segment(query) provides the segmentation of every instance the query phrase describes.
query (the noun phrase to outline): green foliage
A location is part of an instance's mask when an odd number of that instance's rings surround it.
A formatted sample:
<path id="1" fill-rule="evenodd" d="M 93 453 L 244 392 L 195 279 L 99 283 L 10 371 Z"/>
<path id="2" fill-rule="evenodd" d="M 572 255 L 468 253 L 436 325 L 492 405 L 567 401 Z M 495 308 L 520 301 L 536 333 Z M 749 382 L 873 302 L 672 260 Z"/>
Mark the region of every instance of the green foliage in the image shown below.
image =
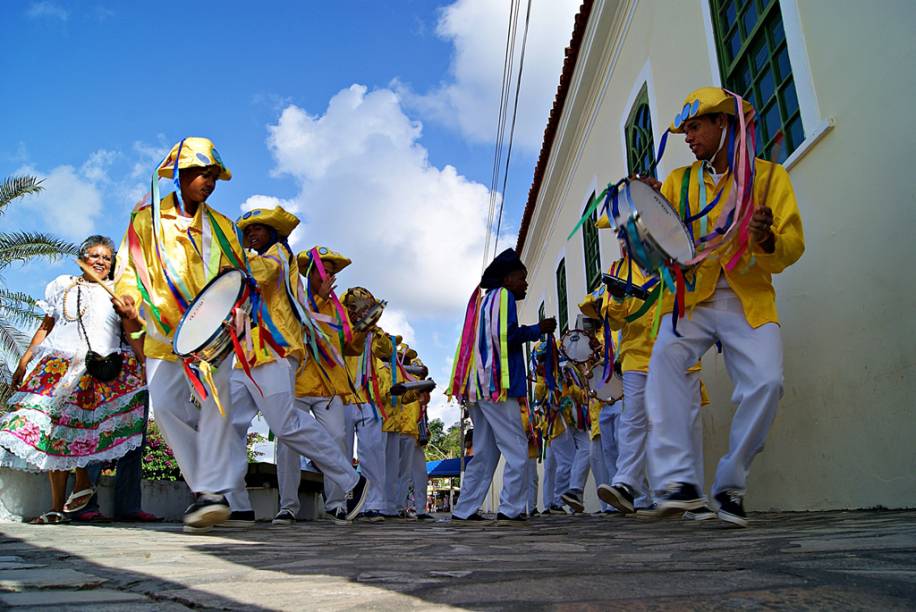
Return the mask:
<path id="1" fill-rule="evenodd" d="M 8 289 L 3 282 L 2 272 L 13 263 L 24 263 L 35 258 L 57 259 L 63 256 L 78 254 L 78 246 L 42 232 L 20 232 L 0 232 L 0 404 L 4 404 L 13 390 L 9 386 L 12 371 L 16 368 L 19 358 L 29 343 L 29 337 L 18 326 L 29 326 L 41 320 L 42 316 L 36 309 L 35 299 L 24 293 Z M 0 183 L 0 216 L 6 211 L 6 207 L 21 197 L 40 192 L 42 180 L 31 176 L 8 177 Z"/>
<path id="2" fill-rule="evenodd" d="M 142 478 L 149 480 L 177 481 L 181 478 L 180 469 L 172 451 L 161 434 L 154 420 L 149 420 L 142 462 Z"/>
<path id="3" fill-rule="evenodd" d="M 430 435 L 430 441 L 425 448 L 425 456 L 428 461 L 449 458 L 455 458 L 460 457 L 461 449 L 461 434 L 458 422 L 454 424 L 446 430 L 442 419 L 433 419 L 429 421 Z"/>
<path id="4" fill-rule="evenodd" d="M 268 438 L 261 434 L 252 432 L 247 433 L 247 446 L 246 450 L 248 463 L 255 463 L 257 459 L 254 449 L 254 445 L 258 443 L 266 442 Z"/>

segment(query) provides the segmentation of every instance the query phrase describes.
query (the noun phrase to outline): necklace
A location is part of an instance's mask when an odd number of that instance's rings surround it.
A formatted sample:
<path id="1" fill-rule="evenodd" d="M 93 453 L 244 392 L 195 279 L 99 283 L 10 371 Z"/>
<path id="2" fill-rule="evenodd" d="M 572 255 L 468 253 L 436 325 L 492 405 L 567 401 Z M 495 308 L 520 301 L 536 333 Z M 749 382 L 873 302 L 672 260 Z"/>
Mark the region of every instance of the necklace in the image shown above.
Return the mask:
<path id="1" fill-rule="evenodd" d="M 77 291 L 79 291 L 79 286 L 84 283 L 82 277 L 76 277 L 72 283 L 65 289 L 62 301 L 62 315 L 65 320 L 73 322 L 78 320 L 85 315 L 88 308 L 88 304 L 81 306 L 77 304 L 77 312 L 76 316 L 73 316 L 69 313 L 67 305 L 68 297 L 73 287 L 77 287 Z"/>

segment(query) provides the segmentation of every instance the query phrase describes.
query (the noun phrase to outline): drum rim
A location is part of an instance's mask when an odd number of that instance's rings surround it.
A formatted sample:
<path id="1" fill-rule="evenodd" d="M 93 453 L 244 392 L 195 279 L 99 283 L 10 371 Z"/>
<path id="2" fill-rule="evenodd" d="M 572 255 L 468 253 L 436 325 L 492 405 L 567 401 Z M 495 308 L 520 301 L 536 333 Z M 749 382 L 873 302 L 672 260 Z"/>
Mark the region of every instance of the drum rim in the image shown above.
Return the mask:
<path id="1" fill-rule="evenodd" d="M 651 234 L 642 219 L 642 216 L 634 201 L 632 206 L 628 203 L 629 214 L 624 217 L 624 220 L 631 218 L 638 227 L 641 240 L 651 242 L 657 251 L 664 254 L 666 260 L 673 262 L 684 268 L 688 267 L 685 263 L 673 258 L 658 242 Z M 677 214 L 677 210 L 667 198 L 662 194 L 640 181 L 629 181 L 629 185 L 638 184 L 645 188 L 650 190 L 651 194 L 656 197 L 661 198 L 667 207 L 673 212 L 675 217 L 680 221 L 679 228 L 682 231 L 690 250 L 690 260 L 696 256 L 696 246 L 689 232 L 685 221 Z"/>
<path id="2" fill-rule="evenodd" d="M 192 311 L 193 307 L 201 296 L 219 279 L 229 274 L 237 273 L 241 275 L 243 280 L 233 302 L 237 303 L 239 299 L 246 289 L 248 284 L 246 281 L 250 278 L 248 274 L 242 270 L 234 268 L 232 269 L 223 271 L 207 282 L 194 298 L 181 318 L 173 334 L 172 341 L 172 350 L 175 355 L 182 358 L 194 357 L 199 352 L 201 348 L 208 345 L 218 336 L 222 329 L 222 324 L 203 342 L 193 350 L 186 353 L 181 353 L 177 351 L 176 342 L 180 331 L 186 319 L 188 313 Z"/>
<path id="3" fill-rule="evenodd" d="M 573 328 L 569 329 L 561 335 L 559 342 L 559 352 L 568 360 L 578 365 L 579 364 L 587 363 L 590 359 L 587 359 L 580 361 L 574 359 L 567 355 L 564 349 L 563 344 L 563 338 L 568 334 L 572 333 L 577 332 L 587 337 L 590 337 L 586 331 L 579 328 Z"/>

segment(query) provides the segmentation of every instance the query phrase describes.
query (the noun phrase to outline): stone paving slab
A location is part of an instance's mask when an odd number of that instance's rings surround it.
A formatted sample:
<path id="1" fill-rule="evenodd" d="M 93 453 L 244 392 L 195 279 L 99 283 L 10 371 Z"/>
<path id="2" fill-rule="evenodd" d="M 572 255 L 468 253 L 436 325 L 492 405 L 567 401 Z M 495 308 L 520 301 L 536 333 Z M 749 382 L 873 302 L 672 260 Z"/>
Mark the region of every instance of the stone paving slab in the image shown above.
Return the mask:
<path id="1" fill-rule="evenodd" d="M 545 517 L 521 526 L 465 526 L 444 521 L 433 523 L 393 522 L 339 526 L 319 521 L 281 528 L 262 523 L 250 529 L 217 529 L 208 534 L 187 535 L 174 523 L 142 527 L 69 525 L 51 529 L 20 524 L 0 524 L 0 548 L 13 555 L 7 563 L 48 565 L 44 568 L 0 571 L 0 590 L 8 579 L 27 592 L 49 593 L 49 587 L 74 589 L 60 577 L 85 581 L 81 593 L 113 591 L 137 596 L 126 610 L 181 609 L 284 610 L 315 609 L 343 610 L 466 609 L 633 609 L 640 610 L 750 608 L 895 610 L 916 608 L 916 512 L 838 512 L 753 515 L 750 529 L 734 529 L 722 522 L 653 521 L 601 516 Z M 29 581 L 28 576 L 37 573 L 46 579 Z"/>
<path id="2" fill-rule="evenodd" d="M 91 574 L 65 568 L 55 568 L 51 569 L 36 569 L 0 571 L 0 591 L 24 591 L 28 589 L 68 588 L 93 588 L 103 583 L 107 580 Z"/>
<path id="3" fill-rule="evenodd" d="M 0 603 L 12 607 L 39 607 L 69 605 L 105 604 L 129 602 L 143 602 L 147 601 L 143 595 L 122 591 L 106 589 L 72 590 L 44 589 L 44 590 L 10 593 L 0 593 Z"/>

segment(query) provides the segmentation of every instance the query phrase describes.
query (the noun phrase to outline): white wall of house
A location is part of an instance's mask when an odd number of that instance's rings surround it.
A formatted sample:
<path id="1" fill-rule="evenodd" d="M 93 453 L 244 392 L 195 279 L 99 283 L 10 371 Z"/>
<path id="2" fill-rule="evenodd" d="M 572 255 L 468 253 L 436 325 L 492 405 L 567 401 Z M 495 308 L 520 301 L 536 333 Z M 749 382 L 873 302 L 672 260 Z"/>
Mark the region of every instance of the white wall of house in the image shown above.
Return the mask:
<path id="1" fill-rule="evenodd" d="M 916 506 L 916 277 L 912 265 L 916 257 L 916 185 L 910 176 L 916 145 L 916 36 L 916 4 L 906 0 L 866 3 L 855 0 L 780 0 L 807 141 L 787 162 L 805 225 L 807 251 L 800 262 L 775 278 L 785 352 L 785 394 L 766 447 L 753 466 L 747 500 L 748 509 L 807 510 L 841 508 Z M 626 175 L 623 126 L 637 91 L 646 82 L 656 142 L 690 90 L 719 81 L 707 0 L 596 0 L 522 254 L 529 269 L 530 299 L 519 304 L 522 323 L 534 322 L 543 295 L 548 315 L 557 314 L 555 274 L 559 258 L 566 257 L 569 323 L 573 325 L 586 285 L 581 233 L 566 241 L 592 189 Z M 718 458 L 725 452 L 732 413 L 731 388 L 721 357 L 710 351 L 702 362 L 713 402 L 703 413 L 707 485 L 711 482 Z M 658 176 L 693 160 L 681 137 L 672 135 Z M 611 232 L 601 232 L 603 269 L 619 254 Z"/>

